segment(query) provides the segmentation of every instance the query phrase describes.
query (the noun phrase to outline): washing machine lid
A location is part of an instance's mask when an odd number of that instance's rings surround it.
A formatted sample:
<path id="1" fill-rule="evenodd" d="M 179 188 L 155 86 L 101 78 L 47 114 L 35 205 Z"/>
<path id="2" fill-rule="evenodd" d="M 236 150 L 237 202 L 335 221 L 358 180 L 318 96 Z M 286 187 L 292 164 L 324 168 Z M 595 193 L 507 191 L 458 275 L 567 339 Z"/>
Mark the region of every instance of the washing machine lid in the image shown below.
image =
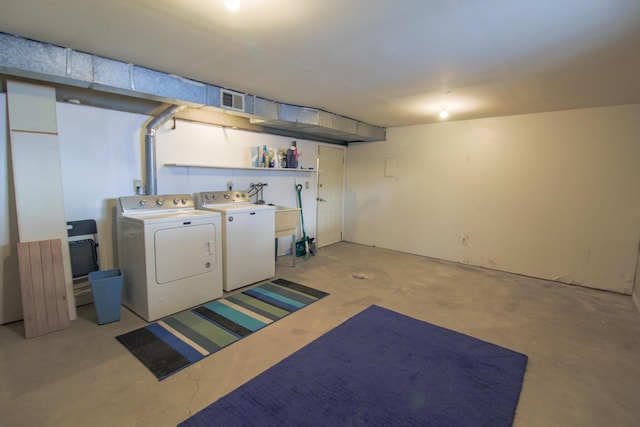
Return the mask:
<path id="1" fill-rule="evenodd" d="M 275 210 L 275 206 L 271 205 L 259 204 L 254 204 L 250 203 L 246 204 L 242 203 L 235 203 L 228 205 L 203 205 L 201 209 L 211 210 L 217 212 L 224 214 L 231 213 L 237 214 L 239 213 Z"/>

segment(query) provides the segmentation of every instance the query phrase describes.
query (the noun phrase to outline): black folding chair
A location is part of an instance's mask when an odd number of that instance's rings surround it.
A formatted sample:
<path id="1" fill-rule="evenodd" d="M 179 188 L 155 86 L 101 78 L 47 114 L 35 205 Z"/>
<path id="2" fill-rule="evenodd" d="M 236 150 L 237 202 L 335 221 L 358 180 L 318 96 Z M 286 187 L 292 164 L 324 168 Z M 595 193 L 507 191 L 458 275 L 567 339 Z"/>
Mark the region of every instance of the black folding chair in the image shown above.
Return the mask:
<path id="1" fill-rule="evenodd" d="M 76 305 L 81 305 L 92 302 L 91 293 L 87 277 L 90 272 L 99 271 L 97 227 L 95 220 L 89 219 L 90 220 L 68 221 L 67 224 L 72 275 L 74 282 L 74 292 L 76 299 Z"/>

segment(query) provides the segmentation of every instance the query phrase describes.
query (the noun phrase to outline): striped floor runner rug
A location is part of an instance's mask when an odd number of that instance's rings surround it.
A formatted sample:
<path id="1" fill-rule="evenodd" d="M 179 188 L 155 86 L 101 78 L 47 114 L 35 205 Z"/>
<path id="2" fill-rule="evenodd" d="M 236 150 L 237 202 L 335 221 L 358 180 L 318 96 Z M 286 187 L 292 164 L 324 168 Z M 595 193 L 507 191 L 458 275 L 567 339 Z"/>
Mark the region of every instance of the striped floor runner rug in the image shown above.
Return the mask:
<path id="1" fill-rule="evenodd" d="M 160 380 L 164 379 L 182 369 L 276 321 L 328 295 L 324 292 L 299 284 L 282 279 L 276 279 L 270 282 L 259 285 L 238 293 L 168 317 L 116 338 Z"/>

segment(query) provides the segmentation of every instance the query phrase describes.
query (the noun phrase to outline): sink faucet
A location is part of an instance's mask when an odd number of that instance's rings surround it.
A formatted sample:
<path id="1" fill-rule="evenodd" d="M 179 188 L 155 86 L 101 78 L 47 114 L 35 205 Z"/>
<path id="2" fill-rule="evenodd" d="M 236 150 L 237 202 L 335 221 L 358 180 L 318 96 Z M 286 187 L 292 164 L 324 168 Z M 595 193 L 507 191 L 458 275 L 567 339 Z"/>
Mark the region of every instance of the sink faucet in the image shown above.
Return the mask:
<path id="1" fill-rule="evenodd" d="M 248 194 L 250 197 L 255 195 L 256 199 L 255 203 L 258 204 L 265 204 L 265 202 L 263 198 L 263 191 L 264 187 L 268 186 L 268 183 L 261 183 L 253 184 L 255 183 L 250 183 L 250 191 L 249 189 Z"/>

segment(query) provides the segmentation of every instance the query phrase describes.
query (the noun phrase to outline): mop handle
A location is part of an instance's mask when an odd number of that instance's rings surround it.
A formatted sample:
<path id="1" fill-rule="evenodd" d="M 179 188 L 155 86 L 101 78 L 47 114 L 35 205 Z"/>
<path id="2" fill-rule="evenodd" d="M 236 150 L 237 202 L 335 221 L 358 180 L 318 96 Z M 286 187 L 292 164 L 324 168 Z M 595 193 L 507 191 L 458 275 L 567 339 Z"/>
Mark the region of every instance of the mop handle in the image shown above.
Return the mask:
<path id="1" fill-rule="evenodd" d="M 300 213 L 302 228 L 303 236 L 303 240 L 306 240 L 306 233 L 304 225 L 304 219 L 302 207 L 301 196 L 302 185 L 297 183 L 296 187 L 299 205 L 300 207 Z"/>

